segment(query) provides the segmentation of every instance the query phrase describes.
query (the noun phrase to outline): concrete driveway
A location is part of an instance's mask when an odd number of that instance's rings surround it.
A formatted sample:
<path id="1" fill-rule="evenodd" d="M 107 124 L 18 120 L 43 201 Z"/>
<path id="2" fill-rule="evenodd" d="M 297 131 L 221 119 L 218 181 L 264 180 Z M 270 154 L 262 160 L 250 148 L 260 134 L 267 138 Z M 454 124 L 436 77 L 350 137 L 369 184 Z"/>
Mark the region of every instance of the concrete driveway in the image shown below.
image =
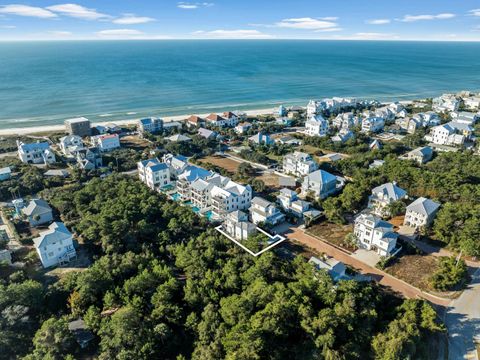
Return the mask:
<path id="1" fill-rule="evenodd" d="M 378 254 L 373 251 L 369 251 L 364 249 L 357 249 L 351 256 L 356 259 L 361 261 L 372 267 L 376 267 L 374 266 L 379 262 L 381 258 Z"/>
<path id="2" fill-rule="evenodd" d="M 480 340 L 480 269 L 477 270 L 472 277 L 472 280 L 468 287 L 459 298 L 451 302 L 447 309 L 445 320 L 445 324 L 448 328 L 449 344 L 449 360 L 460 360 L 469 359 L 478 360 L 478 355 L 475 346 L 474 339 Z"/>

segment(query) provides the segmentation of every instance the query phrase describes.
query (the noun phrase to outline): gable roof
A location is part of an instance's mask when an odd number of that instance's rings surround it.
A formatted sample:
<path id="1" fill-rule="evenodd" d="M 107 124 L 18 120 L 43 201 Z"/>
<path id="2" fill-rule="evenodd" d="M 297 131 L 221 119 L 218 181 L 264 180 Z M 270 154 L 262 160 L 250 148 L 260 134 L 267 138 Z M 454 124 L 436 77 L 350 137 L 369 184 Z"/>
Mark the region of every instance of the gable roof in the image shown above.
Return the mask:
<path id="1" fill-rule="evenodd" d="M 197 133 L 201 136 L 208 139 L 209 138 L 212 136 L 216 136 L 216 132 L 208 129 L 203 128 L 199 128 Z"/>
<path id="2" fill-rule="evenodd" d="M 336 182 L 337 178 L 333 175 L 323 170 L 317 170 L 305 176 L 310 180 L 308 181 L 317 182 L 323 184 L 328 183 L 333 181 Z"/>
<path id="3" fill-rule="evenodd" d="M 206 121 L 202 118 L 196 115 L 190 115 L 192 116 L 188 117 L 186 121 L 190 123 L 194 123 L 197 124 L 203 122 L 205 122 Z"/>
<path id="4" fill-rule="evenodd" d="M 68 239 L 72 237 L 72 235 L 70 232 L 62 222 L 55 222 L 50 225 L 46 231 L 40 233 L 40 236 L 34 239 L 34 246 L 37 248 L 44 246 L 47 246 L 51 244 L 59 241 Z"/>
<path id="5" fill-rule="evenodd" d="M 255 197 L 251 200 L 251 204 L 254 204 L 265 208 L 273 204 L 269 201 L 261 197 Z"/>
<path id="6" fill-rule="evenodd" d="M 409 205 L 406 207 L 407 211 L 411 211 L 428 216 L 434 213 L 440 206 L 440 204 L 433 201 L 429 199 L 424 197 L 420 197 L 413 202 Z"/>
<path id="7" fill-rule="evenodd" d="M 399 200 L 407 195 L 407 192 L 396 185 L 395 183 L 389 182 L 376 187 L 372 190 L 372 193 L 377 194 L 381 194 L 384 196 L 388 196 L 388 198 L 394 201 L 395 201 Z"/>
<path id="8" fill-rule="evenodd" d="M 215 122 L 220 121 L 224 121 L 225 119 L 219 115 L 214 113 L 212 113 L 208 115 L 206 119 L 210 121 L 214 121 Z"/>
<path id="9" fill-rule="evenodd" d="M 27 207 L 26 207 L 21 211 L 27 216 L 33 216 L 47 213 L 52 212 L 52 210 L 48 203 L 45 200 L 41 199 L 34 199 L 32 200 L 31 200 Z"/>

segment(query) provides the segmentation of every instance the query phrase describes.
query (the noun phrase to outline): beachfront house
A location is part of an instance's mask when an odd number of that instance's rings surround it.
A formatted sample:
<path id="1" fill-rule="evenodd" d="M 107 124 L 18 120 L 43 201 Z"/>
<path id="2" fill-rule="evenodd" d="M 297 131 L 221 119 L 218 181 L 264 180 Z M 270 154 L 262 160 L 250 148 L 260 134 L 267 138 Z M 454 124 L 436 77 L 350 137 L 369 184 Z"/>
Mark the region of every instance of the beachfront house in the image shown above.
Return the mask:
<path id="1" fill-rule="evenodd" d="M 140 134 L 149 133 L 157 133 L 162 131 L 164 123 L 163 119 L 159 118 L 149 117 L 151 118 L 146 118 L 138 120 L 137 127 L 138 130 Z"/>
<path id="2" fill-rule="evenodd" d="M 463 101 L 464 105 L 467 109 L 474 110 L 479 110 L 480 108 L 480 96 L 476 95 L 478 96 L 475 96 L 463 97 Z"/>
<path id="3" fill-rule="evenodd" d="M 342 279 L 348 278 L 346 275 L 346 268 L 345 264 L 337 260 L 332 257 L 320 258 L 315 257 L 311 257 L 308 262 L 314 266 L 318 270 L 325 270 L 329 274 L 333 281 L 338 281 Z"/>
<path id="4" fill-rule="evenodd" d="M 191 115 L 190 117 L 186 119 L 186 124 L 190 127 L 201 127 L 205 126 L 206 122 L 207 121 L 203 118 L 196 115 Z"/>
<path id="5" fill-rule="evenodd" d="M 66 132 L 70 135 L 74 135 L 82 137 L 90 136 L 91 134 L 91 126 L 90 122 L 87 118 L 83 117 L 79 117 L 81 118 L 68 119 L 64 121 Z"/>
<path id="6" fill-rule="evenodd" d="M 303 178 L 302 187 L 302 194 L 305 196 L 312 195 L 316 198 L 323 199 L 337 192 L 340 187 L 337 183 L 337 177 L 323 170 L 317 170 L 307 175 Z"/>
<path id="7" fill-rule="evenodd" d="M 137 167 L 138 173 L 140 180 L 153 190 L 167 186 L 171 184 L 170 169 L 166 163 L 161 163 L 158 159 L 154 159 L 144 160 L 137 163 Z"/>
<path id="8" fill-rule="evenodd" d="M 207 116 L 206 119 L 206 124 L 212 127 L 217 127 L 221 128 L 226 127 L 235 127 L 238 123 L 238 118 L 234 113 L 230 112 L 224 112 L 221 116 L 217 114 L 213 113 Z"/>
<path id="9" fill-rule="evenodd" d="M 53 222 L 46 231 L 40 232 L 39 237 L 33 239 L 34 245 L 42 264 L 44 268 L 65 264 L 76 258 L 76 252 L 73 243 L 73 236 L 62 222 Z"/>
<path id="10" fill-rule="evenodd" d="M 433 221 L 437 212 L 440 207 L 440 204 L 433 201 L 424 197 L 420 197 L 413 202 L 407 206 L 404 221 L 404 225 L 416 228 L 421 228 L 430 225 Z"/>
<path id="11" fill-rule="evenodd" d="M 354 234 L 357 240 L 358 246 L 363 249 L 375 251 L 379 256 L 390 256 L 395 249 L 398 236 L 398 234 L 393 231 L 393 225 L 374 215 L 362 213 L 355 219 L 354 230 Z"/>
<path id="12" fill-rule="evenodd" d="M 318 169 L 318 164 L 314 161 L 312 156 L 306 153 L 295 151 L 295 152 L 288 154 L 283 157 L 282 166 L 283 172 L 287 174 L 291 174 L 299 177 L 304 176 Z"/>
<path id="13" fill-rule="evenodd" d="M 265 134 L 262 132 L 260 132 L 255 135 L 248 138 L 249 142 L 250 142 L 257 145 L 267 145 L 265 146 L 273 145 L 275 142 L 270 136 L 269 134 Z"/>
<path id="14" fill-rule="evenodd" d="M 260 197 L 254 197 L 251 201 L 251 206 L 249 210 L 251 219 L 254 224 L 261 224 L 259 223 L 267 224 L 273 226 L 279 224 L 285 220 L 285 215 L 272 203 Z"/>
<path id="15" fill-rule="evenodd" d="M 0 181 L 4 181 L 9 179 L 11 178 L 11 174 L 12 172 L 10 167 L 5 167 L 0 169 Z"/>
<path id="16" fill-rule="evenodd" d="M 413 150 L 407 153 L 400 157 L 400 159 L 407 160 L 412 160 L 416 161 L 419 165 L 426 163 L 432 159 L 433 155 L 433 150 L 430 146 L 426 146 L 424 147 L 420 147 Z"/>
<path id="17" fill-rule="evenodd" d="M 68 135 L 59 139 L 59 147 L 62 153 L 67 157 L 75 157 L 77 152 L 78 151 L 84 148 L 84 145 L 83 141 L 81 137 L 77 135 Z"/>
<path id="18" fill-rule="evenodd" d="M 389 209 L 389 205 L 395 202 L 406 198 L 408 193 L 404 190 L 397 186 L 396 182 L 389 182 L 376 187 L 372 191 L 372 193 L 369 198 L 368 207 L 375 214 L 382 217 L 387 217 L 391 215 Z"/>
<path id="19" fill-rule="evenodd" d="M 97 147 L 101 152 L 107 152 L 115 149 L 120 147 L 120 139 L 118 134 L 108 134 L 104 135 L 99 135 L 91 137 L 91 141 L 93 146 Z"/>
<path id="20" fill-rule="evenodd" d="M 449 123 L 441 125 L 432 128 L 430 134 L 425 135 L 425 139 L 432 142 L 432 143 L 437 145 L 456 146 L 462 146 L 466 140 L 465 135 L 457 133 L 455 128 L 450 125 Z"/>
<path id="21" fill-rule="evenodd" d="M 309 136 L 321 136 L 319 137 L 327 136 L 329 128 L 328 121 L 323 118 L 320 114 L 311 117 L 306 121 L 305 126 L 305 134 Z"/>
<path id="22" fill-rule="evenodd" d="M 383 130 L 383 129 L 385 125 L 385 121 L 383 117 L 375 116 L 370 116 L 368 117 L 367 117 L 362 120 L 362 124 L 361 131 L 364 133 L 377 133 Z"/>
<path id="23" fill-rule="evenodd" d="M 49 142 L 38 142 L 26 144 L 18 140 L 17 139 L 18 154 L 19 158 L 23 163 L 34 164 L 43 164 L 47 165 L 50 164 L 55 163 L 56 160 L 54 152 L 50 148 Z"/>
<path id="24" fill-rule="evenodd" d="M 453 94 L 444 94 L 439 97 L 433 98 L 432 103 L 432 110 L 438 112 L 450 112 L 457 111 L 461 103 L 461 101 Z"/>
<path id="25" fill-rule="evenodd" d="M 27 220 L 31 226 L 35 227 L 46 224 L 53 221 L 53 214 L 52 209 L 46 201 L 42 199 L 32 199 L 26 207 L 21 210 L 23 214 L 27 219 Z"/>
<path id="26" fill-rule="evenodd" d="M 248 217 L 246 213 L 242 211 L 238 210 L 237 211 L 233 211 L 226 215 L 226 218 L 223 227 L 226 232 L 235 239 L 241 241 L 248 239 L 251 236 L 256 234 L 257 232 L 256 226 L 252 223 L 248 221 Z"/>

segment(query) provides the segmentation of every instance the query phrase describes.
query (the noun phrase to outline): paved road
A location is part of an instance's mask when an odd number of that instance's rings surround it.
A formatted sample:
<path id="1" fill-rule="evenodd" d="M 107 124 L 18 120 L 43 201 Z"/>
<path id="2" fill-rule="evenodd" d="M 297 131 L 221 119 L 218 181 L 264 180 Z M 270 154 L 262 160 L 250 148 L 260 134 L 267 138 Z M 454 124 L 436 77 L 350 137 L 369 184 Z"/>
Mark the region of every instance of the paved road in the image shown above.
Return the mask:
<path id="1" fill-rule="evenodd" d="M 320 252 L 325 253 L 330 256 L 351 266 L 364 275 L 370 276 L 371 277 L 380 284 L 390 288 L 394 291 L 408 298 L 423 298 L 428 300 L 437 305 L 446 306 L 451 300 L 441 298 L 425 293 L 418 289 L 378 269 L 368 265 L 335 247 L 324 242 L 310 235 L 306 234 L 303 230 L 293 227 L 291 227 L 285 235 L 288 239 L 297 241 Z"/>
<path id="2" fill-rule="evenodd" d="M 473 275 L 469 286 L 458 299 L 452 301 L 447 310 L 444 322 L 448 329 L 449 345 L 449 360 L 460 360 L 469 359 L 478 360 L 478 356 L 475 349 L 474 338 L 480 339 L 480 268 Z"/>

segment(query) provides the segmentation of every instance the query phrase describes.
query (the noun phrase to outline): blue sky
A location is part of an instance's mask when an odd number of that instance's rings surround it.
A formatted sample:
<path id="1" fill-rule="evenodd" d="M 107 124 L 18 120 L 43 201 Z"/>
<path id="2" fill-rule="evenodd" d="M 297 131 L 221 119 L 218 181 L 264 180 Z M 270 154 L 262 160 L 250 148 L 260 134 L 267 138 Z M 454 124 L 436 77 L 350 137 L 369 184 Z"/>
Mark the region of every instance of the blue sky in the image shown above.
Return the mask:
<path id="1" fill-rule="evenodd" d="M 480 2 L 469 0 L 456 1 L 448 0 L 246 0 L 208 0 L 204 2 L 182 2 L 166 0 L 79 0 L 72 3 L 46 0 L 0 0 L 0 40 L 16 40 L 121 39 L 344 39 L 367 40 L 421 40 L 480 41 Z"/>

